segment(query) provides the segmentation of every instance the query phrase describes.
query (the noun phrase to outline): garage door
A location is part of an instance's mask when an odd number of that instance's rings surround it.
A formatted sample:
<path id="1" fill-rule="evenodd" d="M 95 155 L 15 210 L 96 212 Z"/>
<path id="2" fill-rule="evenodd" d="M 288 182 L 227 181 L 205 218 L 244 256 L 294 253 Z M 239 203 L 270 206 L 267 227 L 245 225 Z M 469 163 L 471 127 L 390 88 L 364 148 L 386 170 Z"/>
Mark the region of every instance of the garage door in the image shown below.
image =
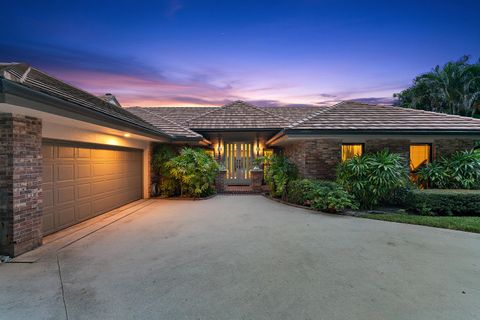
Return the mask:
<path id="1" fill-rule="evenodd" d="M 49 234 L 98 215 L 128 203 L 142 198 L 142 151 L 127 149 L 113 149 L 99 148 L 71 143 L 58 143 L 44 142 L 42 147 L 43 159 L 43 234 Z"/>

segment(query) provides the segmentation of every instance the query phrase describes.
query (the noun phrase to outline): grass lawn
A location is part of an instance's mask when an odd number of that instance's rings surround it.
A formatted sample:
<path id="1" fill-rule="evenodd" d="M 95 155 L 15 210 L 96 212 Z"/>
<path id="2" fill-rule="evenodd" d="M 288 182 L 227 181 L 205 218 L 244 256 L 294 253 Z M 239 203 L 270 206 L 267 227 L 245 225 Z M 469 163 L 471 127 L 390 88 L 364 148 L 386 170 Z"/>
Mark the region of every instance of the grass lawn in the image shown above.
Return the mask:
<path id="1" fill-rule="evenodd" d="M 362 217 L 373 219 L 395 222 L 428 226 L 442 228 L 465 231 L 469 232 L 480 233 L 480 217 L 460 217 L 438 216 L 425 216 L 401 214 L 368 214 Z"/>

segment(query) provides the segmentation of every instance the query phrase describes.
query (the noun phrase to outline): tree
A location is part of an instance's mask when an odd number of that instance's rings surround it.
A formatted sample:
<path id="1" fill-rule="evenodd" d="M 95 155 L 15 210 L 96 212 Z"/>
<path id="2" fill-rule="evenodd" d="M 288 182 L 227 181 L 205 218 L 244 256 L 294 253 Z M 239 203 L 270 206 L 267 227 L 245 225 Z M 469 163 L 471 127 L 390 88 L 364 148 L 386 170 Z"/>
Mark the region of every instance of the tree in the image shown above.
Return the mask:
<path id="1" fill-rule="evenodd" d="M 447 62 L 443 67 L 437 66 L 429 72 L 418 76 L 414 79 L 412 86 L 399 93 L 393 95 L 398 98 L 397 105 L 404 107 L 459 115 L 468 116 L 474 116 L 480 106 L 480 59 L 477 63 L 469 64 L 469 56 L 464 56 L 458 60 Z"/>

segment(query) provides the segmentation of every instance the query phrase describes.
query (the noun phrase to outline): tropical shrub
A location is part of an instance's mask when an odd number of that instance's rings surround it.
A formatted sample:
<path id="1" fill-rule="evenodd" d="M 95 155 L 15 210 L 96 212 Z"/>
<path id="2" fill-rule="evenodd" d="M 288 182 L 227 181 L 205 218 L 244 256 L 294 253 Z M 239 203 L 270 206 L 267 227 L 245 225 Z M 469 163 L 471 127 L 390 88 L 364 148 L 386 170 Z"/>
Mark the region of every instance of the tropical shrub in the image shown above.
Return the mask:
<path id="1" fill-rule="evenodd" d="M 338 165 L 337 172 L 337 182 L 343 186 L 346 191 L 355 196 L 362 208 L 370 209 L 376 207 L 380 202 L 388 200 L 391 197 L 400 189 L 405 188 L 408 184 L 408 178 L 406 165 L 404 160 L 398 154 L 394 154 L 385 150 L 371 154 L 367 154 L 349 159 Z"/>
<path id="2" fill-rule="evenodd" d="M 320 192 L 324 194 L 327 191 L 333 190 L 339 185 L 334 182 L 328 181 L 323 181 L 308 179 L 296 179 L 289 182 L 287 192 L 287 201 L 293 203 L 301 205 L 307 205 L 307 206 L 311 204 L 311 200 L 315 198 Z"/>
<path id="3" fill-rule="evenodd" d="M 264 158 L 265 162 L 265 181 L 269 187 L 271 195 L 275 197 L 281 197 L 284 199 L 286 196 L 287 186 L 288 182 L 294 179 L 298 176 L 298 170 L 294 164 L 284 155 L 275 154 Z"/>
<path id="4" fill-rule="evenodd" d="M 165 165 L 168 170 L 170 175 L 177 181 L 180 187 L 180 196 L 190 196 L 195 197 L 206 196 L 214 192 L 213 184 L 219 169 L 219 165 L 211 156 L 201 149 L 183 148 L 178 156 L 170 159 Z"/>
<path id="5" fill-rule="evenodd" d="M 167 168 L 166 164 L 169 160 L 178 155 L 178 150 L 174 147 L 170 145 L 156 145 L 153 150 L 152 155 L 152 167 L 154 172 L 158 177 L 158 181 L 157 181 L 160 194 L 167 196 L 172 196 L 180 192 L 179 187 L 180 187 L 177 181 L 171 174 L 169 168 Z"/>
<path id="6" fill-rule="evenodd" d="M 407 202 L 407 209 L 417 214 L 423 215 L 458 216 L 480 216 L 480 190 L 440 189 L 428 189 L 424 190 L 415 190 L 410 192 L 408 201 Z"/>
<path id="7" fill-rule="evenodd" d="M 418 171 L 419 182 L 426 184 L 431 188 L 448 189 L 476 189 L 480 188 L 480 153 L 471 150 L 469 151 L 459 151 L 453 154 L 449 157 L 444 157 L 425 166 Z"/>
<path id="8" fill-rule="evenodd" d="M 348 209 L 356 209 L 358 206 L 355 201 L 354 197 L 349 194 L 339 185 L 334 182 L 328 181 L 320 181 L 308 179 L 300 179 L 291 181 L 288 185 L 287 196 L 288 201 L 297 204 L 308 206 L 320 211 L 335 212 L 339 212 Z"/>

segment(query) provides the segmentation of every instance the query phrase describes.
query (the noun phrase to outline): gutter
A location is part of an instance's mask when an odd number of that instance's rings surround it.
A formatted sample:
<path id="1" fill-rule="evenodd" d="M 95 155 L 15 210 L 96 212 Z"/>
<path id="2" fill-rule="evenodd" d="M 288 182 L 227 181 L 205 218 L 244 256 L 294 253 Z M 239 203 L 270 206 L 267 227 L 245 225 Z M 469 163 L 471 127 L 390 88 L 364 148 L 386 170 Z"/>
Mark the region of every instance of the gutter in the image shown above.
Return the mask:
<path id="1" fill-rule="evenodd" d="M 331 135 L 347 135 L 358 134 L 375 135 L 379 134 L 388 135 L 395 135 L 393 136 L 410 134 L 423 136 L 426 135 L 461 135 L 478 136 L 480 139 L 480 130 L 466 130 L 462 129 L 438 130 L 433 129 L 431 130 L 421 129 L 423 130 L 414 129 L 392 130 L 357 130 L 353 129 L 343 130 L 335 129 L 337 130 L 329 129 L 300 129 L 294 130 L 284 129 L 268 140 L 266 144 L 269 145 L 276 143 L 288 137 L 316 136 Z"/>

